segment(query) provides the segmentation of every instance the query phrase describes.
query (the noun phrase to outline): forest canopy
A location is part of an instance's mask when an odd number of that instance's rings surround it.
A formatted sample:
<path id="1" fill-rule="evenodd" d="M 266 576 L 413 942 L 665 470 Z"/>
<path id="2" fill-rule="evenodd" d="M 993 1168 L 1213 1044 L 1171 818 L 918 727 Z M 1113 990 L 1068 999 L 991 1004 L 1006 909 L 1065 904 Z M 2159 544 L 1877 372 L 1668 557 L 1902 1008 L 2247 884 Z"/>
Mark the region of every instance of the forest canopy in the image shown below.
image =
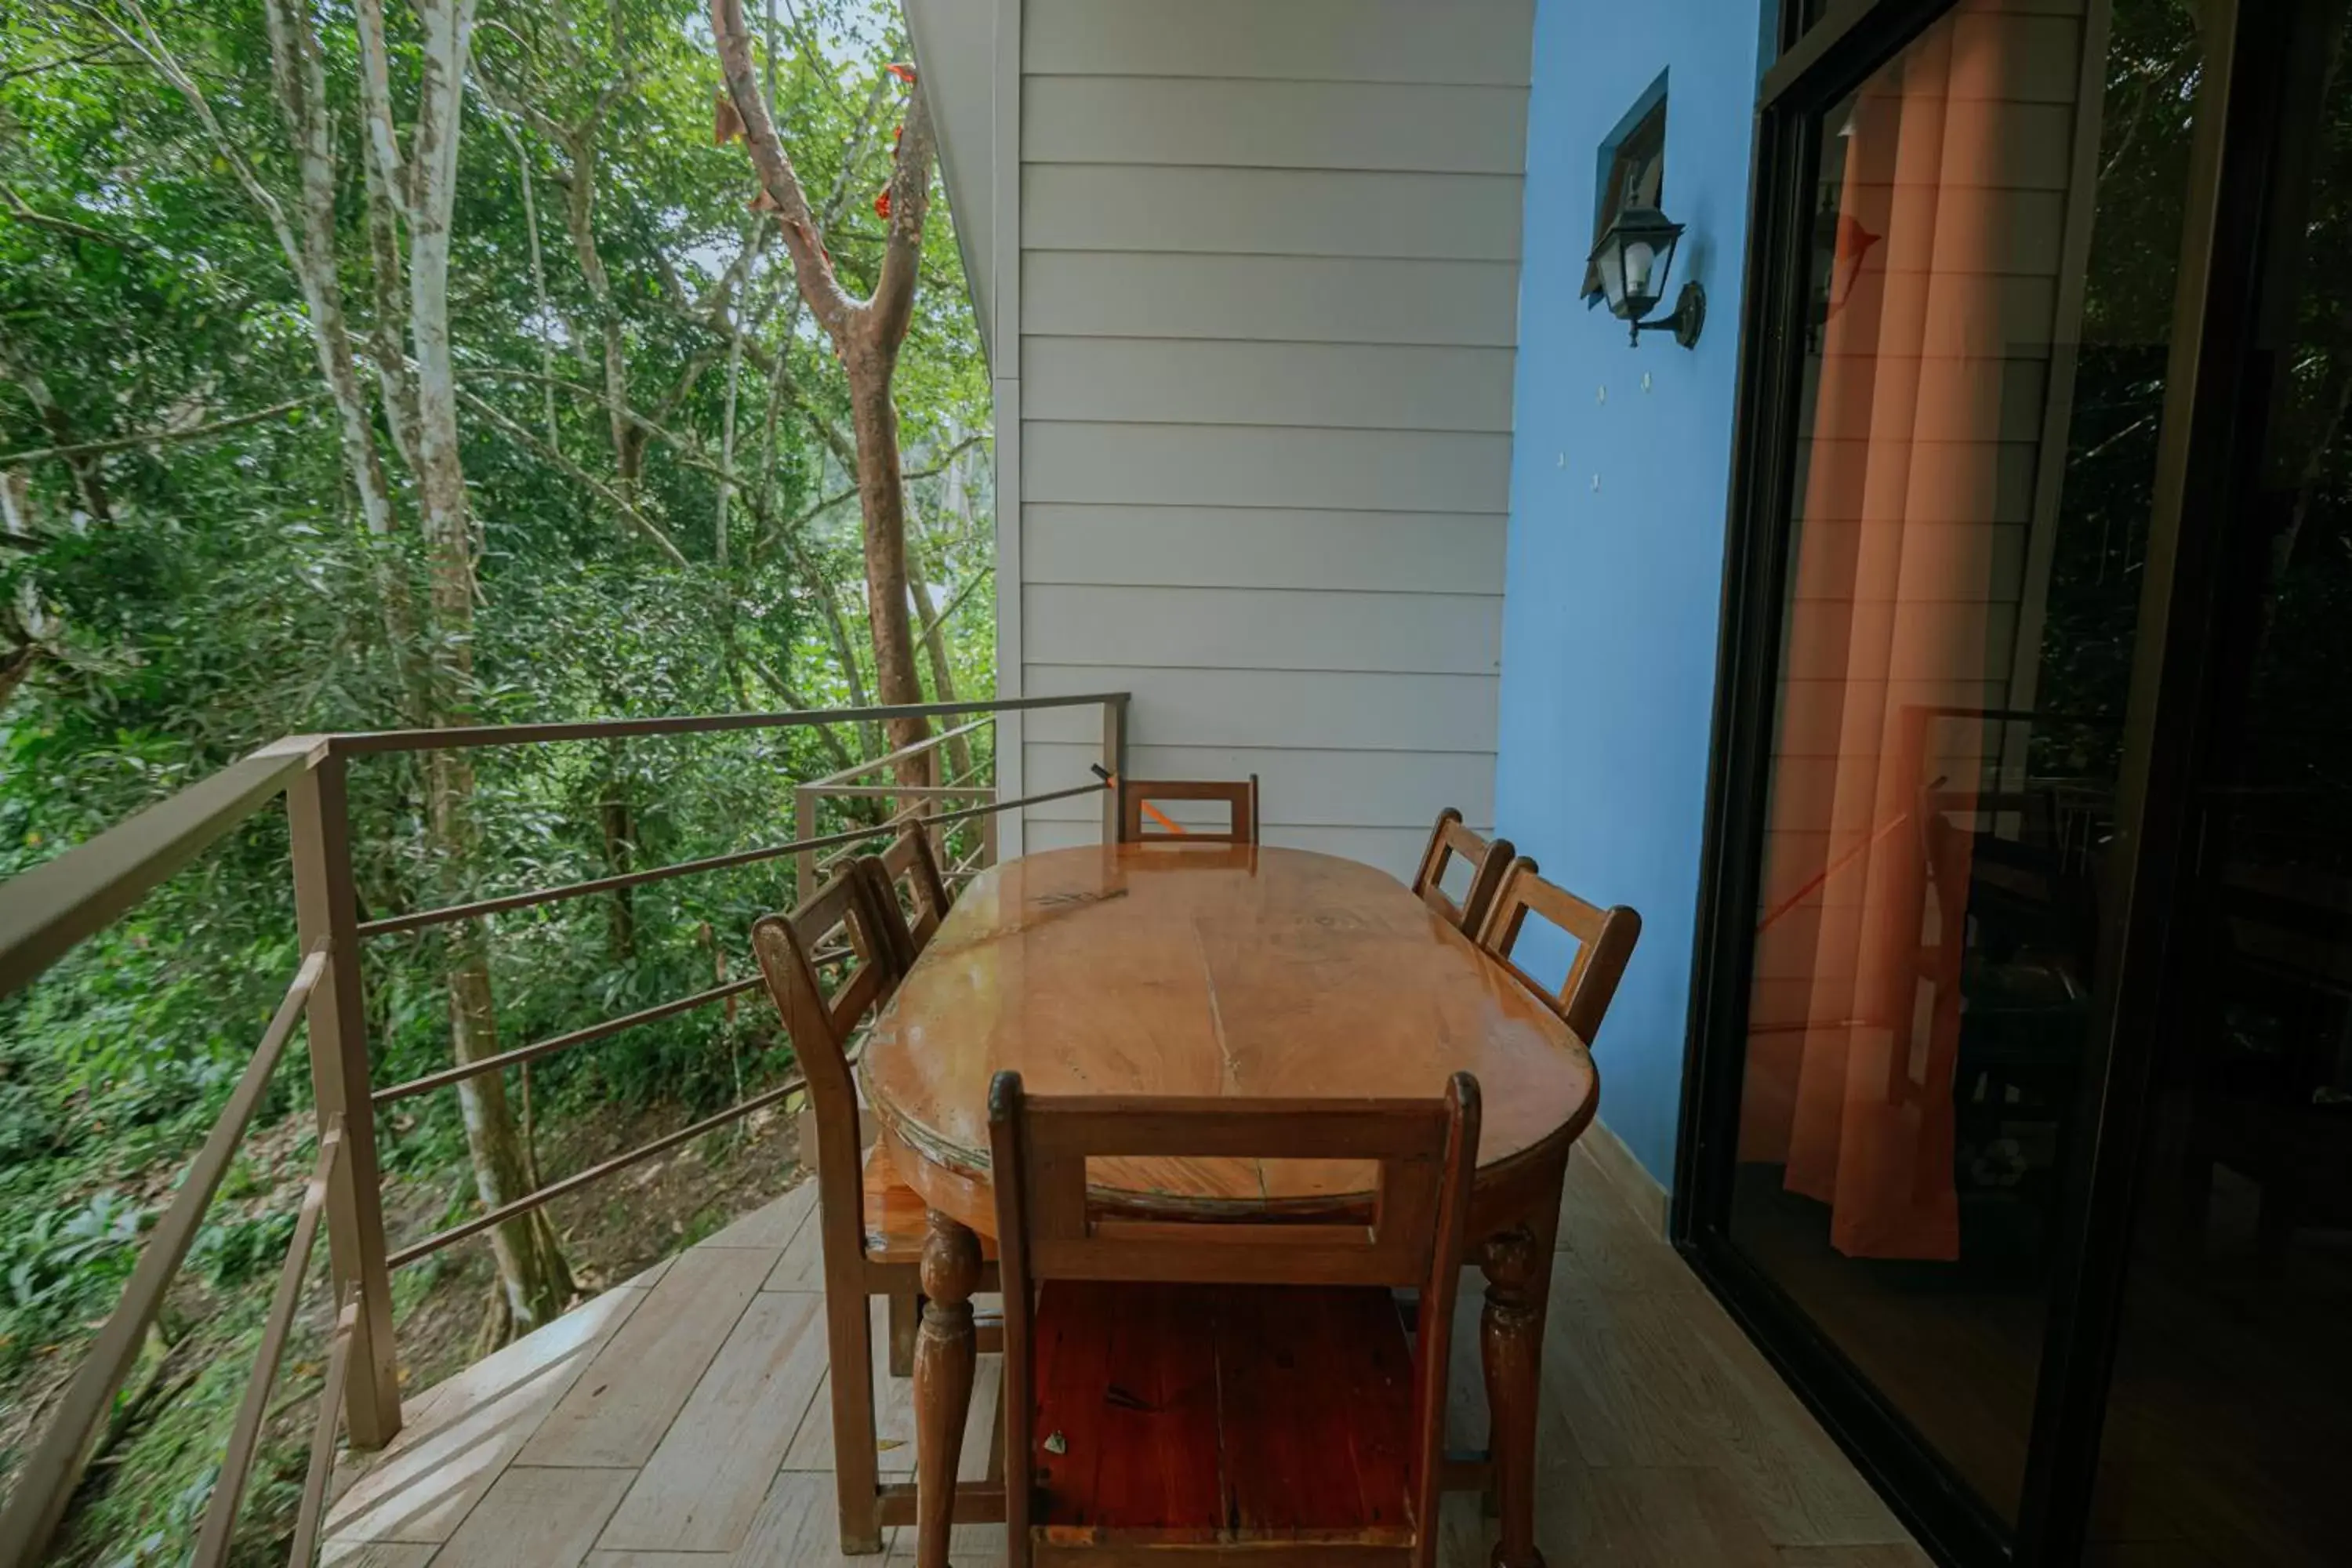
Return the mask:
<path id="1" fill-rule="evenodd" d="M 710 15 L 694 1 L 45 0 L 0 6 L 0 879 L 25 870 L 280 734 L 441 724 L 865 705 L 893 695 L 871 587 L 872 516 L 861 518 L 859 416 L 838 339 L 805 303 L 761 171 L 712 129 L 729 112 Z M 0 1010 L 0 1471 L 15 1465 L 273 1008 L 296 956 L 284 817 L 266 813 Z M 888 382 L 905 485 L 903 599 L 920 699 L 993 693 L 988 381 L 943 201 L 922 221 L 908 50 L 895 8 L 869 0 L 752 0 L 751 68 L 843 290 L 873 293 L 895 243 L 913 247 L 913 305 Z M 793 784 L 884 752 L 878 730 L 849 726 L 483 752 L 467 769 L 391 756 L 353 767 L 355 855 L 362 909 L 382 912 L 598 876 L 790 837 Z M 746 928 L 797 896 L 788 858 L 371 944 L 366 1003 L 378 1084 L 747 975 Z M 117 1414 L 104 1475 L 77 1507 L 73 1551 L 84 1561 L 171 1559 L 203 1502 L 254 1329 L 312 1152 L 307 1079 L 294 1060 L 197 1249 L 187 1290 Z M 628 1117 L 677 1126 L 789 1068 L 771 1016 L 751 1006 L 685 1015 L 492 1079 L 530 1186 L 614 1152 Z M 675 1234 L 615 1240 L 593 1202 L 402 1277 L 403 1331 L 467 1306 L 456 1358 L 594 1289 L 634 1246 L 668 1251 Z M 379 1129 L 395 1243 L 475 1214 L 498 1189 L 453 1092 L 406 1101 Z M 257 1541 L 282 1528 L 290 1483 L 265 1465 L 255 1484 Z M 713 1177 L 681 1198 L 680 1227 L 717 1224 L 728 1180 Z M 696 1157 L 774 1174 L 748 1131 Z M 903 165 L 916 184 L 913 224 L 886 196 Z M 987 745 L 974 736 L 949 765 L 985 775 Z M 512 1247 L 547 1250 L 519 1284 Z"/>

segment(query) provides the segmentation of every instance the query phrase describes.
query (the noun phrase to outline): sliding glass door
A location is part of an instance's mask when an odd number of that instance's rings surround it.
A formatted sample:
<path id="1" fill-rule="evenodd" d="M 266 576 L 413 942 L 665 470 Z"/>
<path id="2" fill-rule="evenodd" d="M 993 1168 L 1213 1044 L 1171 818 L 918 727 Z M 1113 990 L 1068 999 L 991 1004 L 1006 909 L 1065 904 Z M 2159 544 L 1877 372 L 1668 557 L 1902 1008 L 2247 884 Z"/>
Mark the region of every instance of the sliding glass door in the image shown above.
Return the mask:
<path id="1" fill-rule="evenodd" d="M 2306 7 L 2288 37 L 2276 93 L 2279 149 L 2262 226 L 2241 445 L 2247 460 L 2222 530 L 2209 714 L 2192 751 L 2184 895 L 2135 1177 L 2116 1378 L 2108 1392 L 2089 1539 L 2095 1554 L 2125 1562 L 2203 1562 L 2318 1568 L 2352 1560 L 2352 26 L 2341 0 Z"/>
<path id="2" fill-rule="evenodd" d="M 2066 1163 L 2074 1146 L 2100 942 L 2098 884 L 2110 847 L 2164 389 L 2198 60 L 2186 0 L 2020 8 L 1964 0 L 1814 118 L 1813 229 L 1757 900 L 1729 1237 L 1993 1511 L 2012 1521 L 2020 1502 Z"/>
<path id="3" fill-rule="evenodd" d="M 2342 1560 L 2352 1533 L 2352 731 L 2339 688 L 2352 663 L 2352 98 L 2344 0 L 2239 9 L 2225 0 L 1889 0 L 1805 10 L 1765 86 L 1723 690 L 1677 1232 L 1703 1271 L 1940 1552 L 1958 1561 L 2302 1563 Z"/>

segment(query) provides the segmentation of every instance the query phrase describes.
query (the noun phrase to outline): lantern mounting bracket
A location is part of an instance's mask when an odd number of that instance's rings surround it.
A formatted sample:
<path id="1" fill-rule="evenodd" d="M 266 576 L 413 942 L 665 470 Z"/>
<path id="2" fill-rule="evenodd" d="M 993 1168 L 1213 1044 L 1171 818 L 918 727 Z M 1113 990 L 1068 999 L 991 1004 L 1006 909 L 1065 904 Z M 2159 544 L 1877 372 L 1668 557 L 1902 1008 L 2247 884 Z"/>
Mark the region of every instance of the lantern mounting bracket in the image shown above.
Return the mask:
<path id="1" fill-rule="evenodd" d="M 1685 281 L 1678 294 L 1675 310 L 1665 317 L 1646 321 L 1634 321 L 1630 323 L 1629 342 L 1638 347 L 1641 333 L 1645 331 L 1670 330 L 1675 342 L 1686 349 L 1694 348 L 1702 331 L 1706 315 L 1706 300 L 1704 288 L 1696 281 Z"/>

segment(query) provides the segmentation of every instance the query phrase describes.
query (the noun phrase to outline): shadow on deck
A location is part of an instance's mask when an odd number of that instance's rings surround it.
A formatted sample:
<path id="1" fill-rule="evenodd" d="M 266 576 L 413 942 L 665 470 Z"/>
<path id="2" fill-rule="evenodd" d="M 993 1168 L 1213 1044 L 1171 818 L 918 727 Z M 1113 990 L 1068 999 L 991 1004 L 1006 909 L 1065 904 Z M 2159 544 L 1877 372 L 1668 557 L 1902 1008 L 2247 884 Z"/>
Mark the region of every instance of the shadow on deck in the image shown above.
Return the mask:
<path id="1" fill-rule="evenodd" d="M 835 1531 L 821 1270 L 811 1182 L 412 1401 L 405 1429 L 381 1455 L 354 1457 L 341 1478 L 323 1560 L 350 1568 L 662 1568 L 912 1563 L 912 1531 L 889 1532 L 887 1557 L 842 1558 Z M 1653 1568 L 1927 1568 L 1928 1560 L 1734 1326 L 1593 1161 L 1580 1154 L 1570 1164 L 1546 1349 L 1538 1540 L 1554 1563 Z M 1484 1400 L 1475 1350 L 1475 1303 L 1465 1302 L 1454 1375 L 1453 1440 L 1482 1437 Z M 875 1368 L 885 1472 L 912 1470 L 909 1387 Z M 1473 1497 L 1448 1500 L 1444 1558 L 1449 1568 L 1483 1568 L 1492 1539 Z M 964 1457 L 969 1476 L 984 1468 L 999 1367 L 982 1357 Z M 1002 1526 L 959 1529 L 958 1568 L 1003 1561 Z"/>

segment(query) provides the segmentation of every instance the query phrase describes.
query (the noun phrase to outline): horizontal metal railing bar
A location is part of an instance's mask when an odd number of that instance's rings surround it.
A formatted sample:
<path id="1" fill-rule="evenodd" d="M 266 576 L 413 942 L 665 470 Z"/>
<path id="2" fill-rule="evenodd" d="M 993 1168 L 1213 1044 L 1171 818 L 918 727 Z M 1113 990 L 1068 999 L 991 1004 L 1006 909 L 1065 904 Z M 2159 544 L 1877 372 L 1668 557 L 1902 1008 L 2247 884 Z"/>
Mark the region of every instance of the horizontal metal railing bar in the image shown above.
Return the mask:
<path id="1" fill-rule="evenodd" d="M 262 1338 L 204 1517 L 194 1561 L 196 1568 L 215 1568 L 227 1560 L 236 1515 L 248 1485 L 253 1457 L 305 1281 L 327 1193 L 344 1138 L 339 1124 L 324 1132 L 265 1322 Z"/>
<path id="2" fill-rule="evenodd" d="M 319 737 L 289 737 L 266 746 L 131 817 L 90 840 L 17 876 L 0 887 L 0 998 L 23 988 L 79 942 L 107 926 L 220 837 L 254 815 L 305 767 L 320 744 Z"/>
<path id="3" fill-rule="evenodd" d="M 967 723 L 937 732 L 866 762 L 860 763 L 806 782 L 797 787 L 833 793 L 833 787 L 841 782 L 879 771 L 904 760 L 933 751 L 948 742 L 983 728 L 995 721 L 992 713 Z"/>
<path id="4" fill-rule="evenodd" d="M 756 714 L 677 715 L 656 718 L 453 728 L 438 730 L 337 733 L 323 737 L 335 755 L 357 755 L 669 734 L 709 733 L 825 724 L 884 722 L 892 719 L 948 717 L 970 713 L 996 713 L 1097 705 L 1123 699 L 1127 693 L 1113 692 L 1015 699 L 994 699 L 943 703 L 889 705 L 851 709 L 807 710 Z"/>
<path id="5" fill-rule="evenodd" d="M 856 829 L 590 880 L 378 919 L 362 923 L 355 929 L 362 939 L 478 918 L 704 872 L 730 868 L 805 851 L 836 847 L 896 833 L 906 818 L 880 826 Z M 949 822 L 996 810 L 1045 803 L 1106 788 L 1096 781 L 1081 786 L 920 818 L 927 822 Z"/>
<path id="6" fill-rule="evenodd" d="M 795 1073 L 790 1079 L 714 1115 L 569 1176 L 446 1229 L 392 1254 L 385 1262 L 388 1269 L 397 1269 L 487 1229 L 530 1212 L 555 1199 L 635 1163 L 718 1128 L 805 1088 L 805 1076 Z"/>
<path id="7" fill-rule="evenodd" d="M 289 1559 L 289 1568 L 310 1568 L 332 1468 L 336 1434 L 350 1364 L 350 1351 L 356 1326 L 357 1305 L 347 1288 L 338 1310 L 334 1337 L 314 1423 L 309 1462 L 300 1499 L 293 1545 Z"/>
<path id="8" fill-rule="evenodd" d="M 506 1051 L 448 1068 L 372 1092 L 371 1102 L 379 1107 L 521 1063 L 729 998 L 756 988 L 762 982 L 756 974 Z"/>
<path id="9" fill-rule="evenodd" d="M 225 1107 L 191 1164 L 176 1195 L 151 1233 L 118 1301 L 62 1398 L 37 1448 L 19 1471 L 5 1510 L 0 1510 L 0 1563 L 17 1568 L 37 1562 L 73 1493 L 117 1392 L 127 1376 L 251 1121 L 266 1095 L 271 1076 L 327 964 L 323 944 L 305 957 Z"/>
<path id="10" fill-rule="evenodd" d="M 730 868 L 779 858 L 807 848 L 851 845 L 885 830 L 869 828 L 846 831 L 816 838 L 754 848 L 637 871 L 383 918 L 359 924 L 356 930 L 362 938 L 397 933 L 662 881 L 684 876 Z"/>
<path id="11" fill-rule="evenodd" d="M 915 799 L 957 798 L 986 795 L 992 792 L 994 785 L 984 784 L 970 784 L 961 785 L 910 786 L 905 785 L 826 785 L 819 792 L 827 797 L 856 798 L 902 797 Z"/>
<path id="12" fill-rule="evenodd" d="M 925 826 L 950 824 L 985 816 L 997 812 L 1081 795 L 1106 792 L 1110 786 L 1100 781 L 1091 781 L 1087 784 L 1060 790 L 1034 794 L 1008 801 L 992 802 L 977 806 L 924 816 L 912 806 L 898 813 L 881 827 L 866 830 L 869 837 L 902 831 L 907 826 L 919 824 Z M 844 858 L 844 855 L 835 855 L 818 861 L 818 869 L 825 871 Z"/>

